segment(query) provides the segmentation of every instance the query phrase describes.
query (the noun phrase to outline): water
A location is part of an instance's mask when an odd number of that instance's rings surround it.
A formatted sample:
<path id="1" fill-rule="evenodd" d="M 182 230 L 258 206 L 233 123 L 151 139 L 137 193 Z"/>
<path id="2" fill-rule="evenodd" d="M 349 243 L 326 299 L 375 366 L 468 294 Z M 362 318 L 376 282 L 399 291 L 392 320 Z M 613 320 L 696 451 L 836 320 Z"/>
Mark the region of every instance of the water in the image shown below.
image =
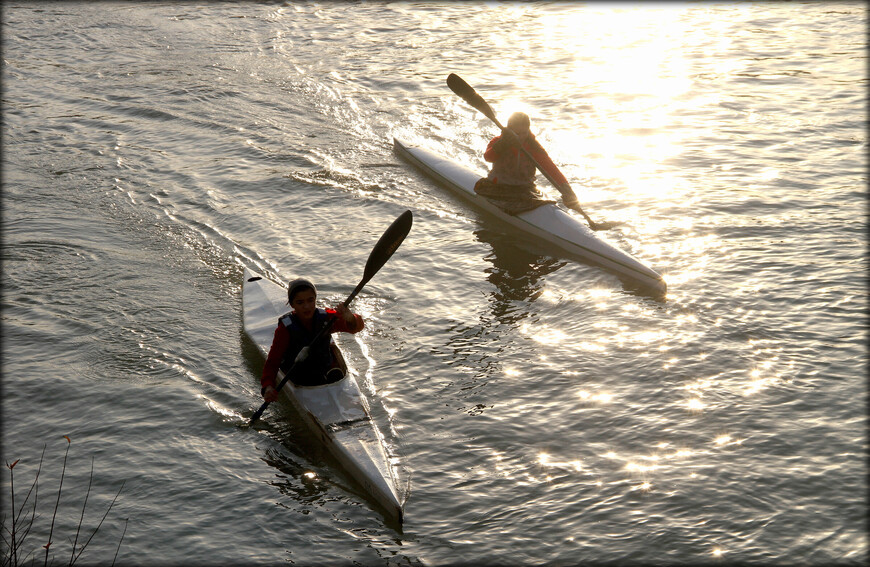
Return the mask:
<path id="1" fill-rule="evenodd" d="M 72 441 L 53 545 L 61 562 L 69 552 L 93 461 L 95 478 L 84 526 L 93 528 L 123 481 L 121 496 L 84 556 L 92 562 L 147 565 L 257 563 L 398 565 L 756 562 L 778 564 L 864 563 L 867 559 L 866 7 L 860 3 L 531 4 L 217 3 L 200 6 L 173 3 L 29 3 L 3 5 L 3 460 L 13 462 L 17 491 L 31 483 L 44 445 L 35 548 L 44 544 L 69 434 Z M 367 321 L 365 333 L 342 342 L 400 469 L 407 500 L 405 526 L 391 524 L 316 445 L 290 407 L 274 406 L 256 431 L 243 425 L 259 403 L 259 360 L 241 335 L 240 289 L 243 265 L 284 280 L 303 275 L 316 281 L 325 305 L 339 303 L 359 281 L 367 255 L 385 227 L 406 208 L 416 216 L 409 239 L 353 303 Z M 610 273 L 558 256 L 477 214 L 392 154 L 392 135 L 425 145 L 483 172 L 482 150 L 496 129 L 445 87 L 450 71 L 469 81 L 504 118 L 515 109 L 530 113 L 534 131 L 570 180 L 592 219 L 625 222 L 604 236 L 662 272 L 670 287 L 665 301 L 636 295 Z M 8 510 L 9 470 L 4 470 L 3 507 Z"/>

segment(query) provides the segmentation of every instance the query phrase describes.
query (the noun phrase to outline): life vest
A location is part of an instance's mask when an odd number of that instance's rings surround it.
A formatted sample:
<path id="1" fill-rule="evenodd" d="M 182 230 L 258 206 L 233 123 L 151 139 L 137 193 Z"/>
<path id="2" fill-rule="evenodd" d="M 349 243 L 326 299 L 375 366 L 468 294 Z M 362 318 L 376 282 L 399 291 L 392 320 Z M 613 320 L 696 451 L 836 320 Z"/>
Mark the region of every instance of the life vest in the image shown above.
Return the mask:
<path id="1" fill-rule="evenodd" d="M 330 333 L 325 333 L 312 345 L 312 339 L 322 327 L 329 323 L 330 317 L 324 309 L 316 308 L 311 332 L 303 325 L 293 313 L 287 313 L 279 319 L 290 335 L 290 341 L 281 361 L 280 368 L 286 373 L 293 365 L 298 354 L 303 347 L 311 345 L 306 359 L 297 365 L 292 378 L 297 383 L 297 377 L 301 379 L 323 376 L 334 362 L 330 347 Z"/>
<path id="2" fill-rule="evenodd" d="M 533 189 L 537 170 L 535 163 L 523 152 L 516 148 L 511 147 L 503 150 L 493 164 L 487 177 L 493 182 L 499 185 L 516 186 L 524 186 Z M 536 151 L 540 146 L 535 139 L 531 138 L 524 143 L 524 148 L 534 155 Z"/>

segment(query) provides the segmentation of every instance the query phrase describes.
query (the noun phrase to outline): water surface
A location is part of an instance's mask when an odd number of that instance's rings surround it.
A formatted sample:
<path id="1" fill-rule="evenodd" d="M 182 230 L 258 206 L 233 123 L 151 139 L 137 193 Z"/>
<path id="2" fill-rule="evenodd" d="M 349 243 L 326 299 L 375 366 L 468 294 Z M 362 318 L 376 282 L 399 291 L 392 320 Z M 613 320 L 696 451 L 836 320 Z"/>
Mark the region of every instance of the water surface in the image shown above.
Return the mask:
<path id="1" fill-rule="evenodd" d="M 172 4 L 6 3 L 3 13 L 3 459 L 17 460 L 16 487 L 25 486 L 47 446 L 39 493 L 47 504 L 58 484 L 66 440 L 72 438 L 64 485 L 70 500 L 55 529 L 58 558 L 67 554 L 74 529 L 94 458 L 91 526 L 122 484 L 121 497 L 84 557 L 110 563 L 128 518 L 117 562 L 152 565 L 258 563 L 398 565 L 757 562 L 779 564 L 863 563 L 867 560 L 866 7 L 861 3 L 531 4 L 425 3 Z M 242 337 L 240 292 L 243 265 L 284 281 L 303 275 L 316 281 L 324 306 L 341 302 L 359 281 L 367 255 L 384 229 L 407 208 L 416 218 L 406 243 L 353 302 L 368 328 L 342 343 L 399 467 L 407 502 L 404 528 L 391 524 L 317 445 L 289 406 L 274 405 L 258 430 L 243 425 L 259 403 L 260 360 Z M 503 119 L 521 109 L 593 218 L 625 223 L 602 236 L 662 272 L 670 288 L 664 301 L 635 294 L 608 272 L 561 256 L 477 214 L 392 153 L 392 136 L 425 145 L 485 173 L 482 151 L 496 129 L 445 87 L 452 71 L 477 88 Z"/>

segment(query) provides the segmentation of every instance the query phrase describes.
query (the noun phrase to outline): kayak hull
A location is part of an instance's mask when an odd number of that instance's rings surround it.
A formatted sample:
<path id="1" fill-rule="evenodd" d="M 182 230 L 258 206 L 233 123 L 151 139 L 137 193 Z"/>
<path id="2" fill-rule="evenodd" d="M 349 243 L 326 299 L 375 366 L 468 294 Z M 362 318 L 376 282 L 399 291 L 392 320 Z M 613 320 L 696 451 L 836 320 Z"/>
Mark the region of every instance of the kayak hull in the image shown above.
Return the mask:
<path id="1" fill-rule="evenodd" d="M 368 402 L 361 391 L 355 378 L 350 372 L 337 382 L 315 386 L 297 386 L 289 380 L 281 390 L 281 395 L 295 407 L 311 432 L 327 449 L 358 484 L 393 518 L 402 523 L 403 507 L 398 495 L 394 471 L 385 448 L 384 439 L 371 417 Z M 245 268 L 243 284 L 243 330 L 265 358 L 268 354 L 279 318 L 288 311 L 285 288 Z M 340 350 L 335 346 L 334 350 L 344 365 Z M 278 382 L 285 376 L 279 370 Z"/>
<path id="2" fill-rule="evenodd" d="M 667 286 L 662 276 L 631 255 L 600 238 L 585 224 L 553 204 L 540 206 L 533 210 L 516 215 L 507 214 L 487 199 L 474 192 L 474 185 L 483 175 L 449 160 L 427 149 L 410 145 L 394 137 L 394 149 L 398 155 L 415 165 L 425 173 L 458 195 L 490 214 L 526 233 L 530 234 L 556 248 L 557 252 L 602 267 L 615 274 L 628 283 L 638 286 L 656 295 L 665 295 Z"/>

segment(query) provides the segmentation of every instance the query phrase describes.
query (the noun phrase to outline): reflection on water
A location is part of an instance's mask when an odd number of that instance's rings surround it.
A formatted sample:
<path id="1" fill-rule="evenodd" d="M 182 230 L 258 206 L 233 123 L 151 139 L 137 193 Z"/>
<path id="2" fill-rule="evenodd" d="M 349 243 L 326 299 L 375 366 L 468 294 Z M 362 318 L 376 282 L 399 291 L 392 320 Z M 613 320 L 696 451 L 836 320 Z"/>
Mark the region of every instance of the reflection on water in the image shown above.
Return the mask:
<path id="1" fill-rule="evenodd" d="M 567 262 L 550 257 L 541 256 L 518 247 L 512 241 L 514 237 L 506 237 L 487 229 L 478 229 L 474 233 L 478 240 L 489 245 L 491 253 L 484 258 L 491 263 L 492 267 L 486 270 L 488 280 L 495 288 L 490 297 L 492 315 L 498 323 L 512 328 L 531 315 L 527 305 L 539 298 L 544 292 L 543 286 L 540 282 L 541 278 L 561 268 Z"/>
<path id="2" fill-rule="evenodd" d="M 488 245 L 490 252 L 484 257 L 492 266 L 485 269 L 486 279 L 493 287 L 486 292 L 486 303 L 476 315 L 469 313 L 465 320 L 451 326 L 447 331 L 445 345 L 432 351 L 435 356 L 442 357 L 453 369 L 450 383 L 444 385 L 459 396 L 460 409 L 471 415 L 479 415 L 492 405 L 477 402 L 475 397 L 484 390 L 490 380 L 514 376 L 519 372 L 511 360 L 513 354 L 521 356 L 520 364 L 525 365 L 527 356 L 512 338 L 526 333 L 524 329 L 536 326 L 536 316 L 529 306 L 545 294 L 542 279 L 565 265 L 565 261 L 544 256 L 518 247 L 512 238 L 487 229 L 477 229 L 474 233 L 478 240 Z"/>
<path id="3" fill-rule="evenodd" d="M 281 472 L 269 483 L 282 493 L 290 496 L 289 501 L 299 504 L 304 507 L 309 507 L 315 505 L 322 500 L 330 488 L 330 482 L 319 475 L 317 471 L 305 465 L 301 459 L 298 460 L 285 453 L 272 449 L 267 449 L 264 453 L 262 460 Z"/>

